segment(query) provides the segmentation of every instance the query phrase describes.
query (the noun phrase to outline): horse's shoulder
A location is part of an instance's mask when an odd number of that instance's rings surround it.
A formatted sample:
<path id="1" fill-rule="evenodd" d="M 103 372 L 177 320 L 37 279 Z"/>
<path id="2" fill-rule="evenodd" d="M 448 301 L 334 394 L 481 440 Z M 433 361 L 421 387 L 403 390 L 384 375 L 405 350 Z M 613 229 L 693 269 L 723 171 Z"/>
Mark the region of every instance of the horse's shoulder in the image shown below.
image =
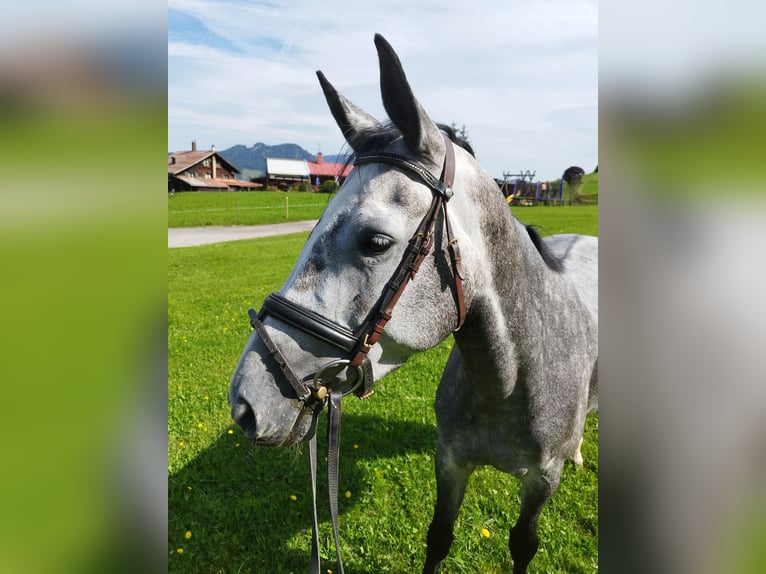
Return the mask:
<path id="1" fill-rule="evenodd" d="M 598 237 L 578 234 L 559 234 L 545 237 L 547 248 L 562 261 L 564 269 L 563 275 L 567 280 L 578 292 L 582 301 L 591 313 L 596 317 L 598 310 Z"/>
<path id="2" fill-rule="evenodd" d="M 598 238 L 593 236 L 577 234 L 558 234 L 548 236 L 543 239 L 547 248 L 553 255 L 564 263 L 565 268 L 570 268 L 573 263 L 580 265 L 597 264 L 598 252 Z"/>

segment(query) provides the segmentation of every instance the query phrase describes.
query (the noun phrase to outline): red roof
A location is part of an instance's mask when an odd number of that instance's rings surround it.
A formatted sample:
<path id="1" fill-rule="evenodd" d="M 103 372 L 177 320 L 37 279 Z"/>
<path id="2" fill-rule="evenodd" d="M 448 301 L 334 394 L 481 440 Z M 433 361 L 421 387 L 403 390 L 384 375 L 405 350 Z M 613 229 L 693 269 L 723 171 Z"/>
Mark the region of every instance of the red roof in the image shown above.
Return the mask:
<path id="1" fill-rule="evenodd" d="M 351 170 L 353 166 L 340 163 L 326 163 L 324 162 L 321 154 L 317 154 L 317 162 L 306 162 L 311 176 L 345 177 L 346 177 Z"/>

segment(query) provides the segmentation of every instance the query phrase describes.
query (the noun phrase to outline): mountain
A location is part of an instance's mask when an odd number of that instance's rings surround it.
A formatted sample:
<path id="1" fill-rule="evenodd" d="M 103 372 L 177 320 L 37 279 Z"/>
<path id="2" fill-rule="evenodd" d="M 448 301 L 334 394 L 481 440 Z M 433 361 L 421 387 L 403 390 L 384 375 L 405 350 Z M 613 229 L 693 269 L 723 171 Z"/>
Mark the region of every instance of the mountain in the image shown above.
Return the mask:
<path id="1" fill-rule="evenodd" d="M 338 154 L 334 155 L 323 155 L 324 162 L 329 163 L 342 163 L 346 162 L 349 157 L 349 154 Z"/>
<path id="2" fill-rule="evenodd" d="M 243 145 L 236 145 L 219 152 L 219 154 L 243 172 L 243 176 L 254 177 L 265 174 L 266 170 L 266 158 L 299 159 L 313 162 L 317 157 L 296 144 L 286 143 L 272 146 L 259 142 L 250 147 Z M 343 162 L 346 158 L 342 155 L 324 156 L 324 162 Z"/>
<path id="3" fill-rule="evenodd" d="M 298 145 L 289 143 L 272 146 L 259 142 L 248 148 L 244 145 L 236 145 L 220 152 L 220 155 L 233 164 L 241 170 L 258 171 L 262 173 L 266 172 L 266 157 L 290 159 L 298 159 L 314 161 L 315 156 L 306 151 Z"/>

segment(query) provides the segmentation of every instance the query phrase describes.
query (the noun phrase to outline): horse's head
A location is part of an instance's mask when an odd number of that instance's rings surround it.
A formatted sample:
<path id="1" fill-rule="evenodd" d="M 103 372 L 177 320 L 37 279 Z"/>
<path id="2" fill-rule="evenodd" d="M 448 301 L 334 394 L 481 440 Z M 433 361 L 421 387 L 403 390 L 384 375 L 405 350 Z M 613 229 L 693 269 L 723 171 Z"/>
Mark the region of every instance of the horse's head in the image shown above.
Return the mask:
<path id="1" fill-rule="evenodd" d="M 473 161 L 466 152 L 451 145 L 414 97 L 395 52 L 379 34 L 375 38 L 380 63 L 382 100 L 392 123 L 384 125 L 340 95 L 319 71 L 318 77 L 332 113 L 355 156 L 355 167 L 311 234 L 280 293 L 268 297 L 258 317 L 253 316 L 254 330 L 234 372 L 229 395 L 233 418 L 257 444 L 279 446 L 300 441 L 312 432 L 312 426 L 328 387 L 338 386 L 361 395 L 368 393 L 373 381 L 401 365 L 413 352 L 434 347 L 461 323 L 462 285 L 457 275 L 470 276 L 472 263 L 464 255 L 471 249 L 465 228 L 477 223 L 463 216 L 451 217 L 451 229 L 448 233 L 443 206 L 452 194 L 438 180 L 445 181 L 445 161 L 454 172 L 455 198 L 449 202 L 450 213 L 467 211 L 460 190 L 470 187 L 476 170 L 463 168 Z M 406 254 L 412 245 L 415 251 L 427 248 L 414 281 Z M 463 272 L 447 252 L 450 237 L 459 239 L 463 257 Z M 470 284 L 465 285 L 465 301 L 470 301 Z M 387 317 L 391 297 L 396 309 Z M 407 288 L 396 289 L 402 281 Z M 428 222 L 428 212 L 436 211 Z"/>

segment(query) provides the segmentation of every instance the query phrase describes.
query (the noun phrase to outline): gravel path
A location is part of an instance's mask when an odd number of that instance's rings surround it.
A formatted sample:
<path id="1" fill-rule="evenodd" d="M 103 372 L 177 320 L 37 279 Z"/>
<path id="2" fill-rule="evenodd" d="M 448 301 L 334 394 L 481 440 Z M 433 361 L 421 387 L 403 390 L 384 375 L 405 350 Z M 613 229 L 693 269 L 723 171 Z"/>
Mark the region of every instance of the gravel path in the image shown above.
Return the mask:
<path id="1" fill-rule="evenodd" d="M 176 248 L 203 245 L 222 242 L 293 233 L 311 230 L 318 220 L 301 221 L 253 226 L 213 226 L 182 228 L 168 228 L 168 248 Z"/>

